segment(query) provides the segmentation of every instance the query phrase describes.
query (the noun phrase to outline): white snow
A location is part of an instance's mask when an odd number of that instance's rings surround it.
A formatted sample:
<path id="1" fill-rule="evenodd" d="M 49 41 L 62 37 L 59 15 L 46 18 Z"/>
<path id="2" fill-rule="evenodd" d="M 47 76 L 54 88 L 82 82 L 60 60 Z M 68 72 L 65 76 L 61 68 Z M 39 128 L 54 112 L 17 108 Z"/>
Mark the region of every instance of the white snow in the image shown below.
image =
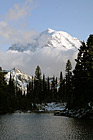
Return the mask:
<path id="1" fill-rule="evenodd" d="M 66 103 L 58 103 L 53 102 L 49 103 L 43 104 L 39 104 L 35 105 L 39 108 L 40 113 L 42 111 L 61 111 L 65 109 L 66 107 Z"/>
<path id="2" fill-rule="evenodd" d="M 61 31 L 56 31 L 49 28 L 47 30 L 41 33 L 40 33 L 38 37 L 33 40 L 35 41 L 31 43 L 27 42 L 29 43 L 26 45 L 18 44 L 14 44 L 8 49 L 10 50 L 14 51 L 13 50 L 17 51 L 22 52 L 30 50 L 32 52 L 38 51 L 38 50 L 43 48 L 46 47 L 55 48 L 59 48 L 61 50 L 76 49 L 78 49 L 80 47 L 81 43 L 82 42 L 78 39 L 69 35 L 68 33 Z"/>
<path id="3" fill-rule="evenodd" d="M 27 90 L 27 85 L 32 79 L 32 77 L 28 75 L 27 75 L 19 70 L 20 69 L 14 68 L 8 72 L 5 76 L 5 80 L 7 83 L 8 84 L 9 84 L 10 76 L 11 73 L 11 78 L 13 79 L 15 86 L 16 86 L 23 91 L 24 94 L 24 90 L 26 94 Z"/>

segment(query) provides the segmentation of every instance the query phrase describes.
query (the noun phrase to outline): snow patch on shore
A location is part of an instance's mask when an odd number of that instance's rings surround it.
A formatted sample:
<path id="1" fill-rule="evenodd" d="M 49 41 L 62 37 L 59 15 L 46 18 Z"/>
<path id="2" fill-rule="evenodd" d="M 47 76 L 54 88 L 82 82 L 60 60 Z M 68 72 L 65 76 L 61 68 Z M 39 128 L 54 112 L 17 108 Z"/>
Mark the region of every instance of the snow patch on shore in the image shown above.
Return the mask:
<path id="1" fill-rule="evenodd" d="M 40 104 L 35 105 L 37 106 L 40 112 L 45 111 L 61 111 L 65 109 L 66 107 L 66 103 L 59 103 L 51 102 L 53 103 Z"/>

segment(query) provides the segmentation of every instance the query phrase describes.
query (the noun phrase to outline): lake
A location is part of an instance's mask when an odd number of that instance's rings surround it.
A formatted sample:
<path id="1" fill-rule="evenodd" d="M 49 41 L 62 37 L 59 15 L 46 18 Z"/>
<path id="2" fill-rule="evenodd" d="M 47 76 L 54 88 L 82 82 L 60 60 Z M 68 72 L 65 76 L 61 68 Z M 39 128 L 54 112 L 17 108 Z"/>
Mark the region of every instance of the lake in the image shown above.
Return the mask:
<path id="1" fill-rule="evenodd" d="M 93 120 L 79 120 L 77 119 L 60 116 L 55 116 L 51 113 L 14 113 L 12 114 L 0 115 L 0 140 L 93 140 Z"/>

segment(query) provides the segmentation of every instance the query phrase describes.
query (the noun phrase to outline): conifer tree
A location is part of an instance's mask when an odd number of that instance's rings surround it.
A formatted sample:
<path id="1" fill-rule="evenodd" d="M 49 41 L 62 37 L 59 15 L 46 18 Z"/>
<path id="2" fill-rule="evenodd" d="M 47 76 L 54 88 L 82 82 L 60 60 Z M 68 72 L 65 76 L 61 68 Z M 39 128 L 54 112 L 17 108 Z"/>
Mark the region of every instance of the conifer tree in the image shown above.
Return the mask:
<path id="1" fill-rule="evenodd" d="M 63 75 L 61 70 L 60 75 L 60 86 L 62 84 L 63 80 Z"/>
<path id="2" fill-rule="evenodd" d="M 35 73 L 35 77 L 36 79 L 41 80 L 41 70 L 39 66 L 37 66 Z"/>
<path id="3" fill-rule="evenodd" d="M 65 84 L 66 87 L 65 88 L 66 92 L 65 90 L 65 95 L 64 96 L 66 101 L 69 102 L 71 91 L 72 83 L 71 82 L 72 78 L 72 74 L 71 69 L 72 71 L 72 66 L 70 60 L 68 60 L 66 64 L 66 71 L 65 69 L 66 73 L 65 79 L 66 85 Z"/>
<path id="4" fill-rule="evenodd" d="M 42 101 L 45 102 L 46 102 L 47 98 L 47 84 L 45 79 L 45 75 L 43 74 L 42 89 Z"/>
<path id="5" fill-rule="evenodd" d="M 9 95 L 8 99 L 9 97 L 9 104 L 8 102 L 10 109 L 12 108 L 13 109 L 17 108 L 16 107 L 16 102 L 15 98 L 16 94 L 15 95 L 16 88 L 15 90 L 14 80 L 12 78 L 11 73 L 10 71 L 10 76 L 8 88 Z"/>
<path id="6" fill-rule="evenodd" d="M 51 82 L 51 97 L 52 101 L 56 101 L 57 99 L 56 100 L 57 87 L 57 83 L 56 85 L 57 79 L 56 80 L 54 75 L 53 78 Z"/>
<path id="7" fill-rule="evenodd" d="M 79 107 L 83 106 L 87 106 L 88 102 L 91 102 L 89 101 L 93 100 L 93 35 L 90 35 L 88 39 L 86 45 L 83 41 L 81 46 L 82 47 L 80 47 L 78 55 L 76 61 L 75 59 L 76 63 L 75 70 L 72 72 L 74 73 L 73 80 L 73 99 L 72 106 L 79 106 Z"/>
<path id="8" fill-rule="evenodd" d="M 42 92 L 41 94 L 42 87 L 41 74 L 41 70 L 39 66 L 37 66 L 35 73 L 34 87 L 34 95 L 35 99 L 34 97 L 35 102 L 40 103 L 42 102 Z"/>
<path id="9" fill-rule="evenodd" d="M 63 99 L 64 92 L 63 89 L 63 80 L 64 82 L 62 71 L 60 73 L 60 81 L 58 94 L 59 101 L 62 101 Z"/>
<path id="10" fill-rule="evenodd" d="M 0 114 L 7 113 L 8 109 L 7 95 L 6 95 L 7 93 L 8 95 L 7 88 L 7 87 L 4 81 L 4 76 L 2 72 L 2 68 L 0 66 Z M 5 95 L 5 90 L 6 92 L 6 93 Z"/>
<path id="11" fill-rule="evenodd" d="M 49 76 L 47 79 L 47 87 L 48 93 L 50 91 L 50 87 Z"/>

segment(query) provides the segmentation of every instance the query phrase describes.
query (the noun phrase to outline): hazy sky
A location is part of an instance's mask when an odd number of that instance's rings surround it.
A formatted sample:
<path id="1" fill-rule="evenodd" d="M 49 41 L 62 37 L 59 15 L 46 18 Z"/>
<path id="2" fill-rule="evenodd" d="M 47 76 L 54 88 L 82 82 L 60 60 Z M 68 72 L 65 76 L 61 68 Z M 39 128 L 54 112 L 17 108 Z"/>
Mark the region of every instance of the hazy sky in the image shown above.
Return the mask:
<path id="1" fill-rule="evenodd" d="M 89 35 L 93 33 L 93 0 L 0 0 L 0 47 L 2 47 L 4 51 L 5 50 L 14 43 L 19 42 L 21 41 L 19 40 L 24 40 L 29 41 L 33 34 L 36 34 L 36 32 L 41 32 L 47 29 L 47 28 L 51 28 L 55 30 L 58 30 L 65 31 L 71 35 L 80 39 L 86 41 Z"/>

